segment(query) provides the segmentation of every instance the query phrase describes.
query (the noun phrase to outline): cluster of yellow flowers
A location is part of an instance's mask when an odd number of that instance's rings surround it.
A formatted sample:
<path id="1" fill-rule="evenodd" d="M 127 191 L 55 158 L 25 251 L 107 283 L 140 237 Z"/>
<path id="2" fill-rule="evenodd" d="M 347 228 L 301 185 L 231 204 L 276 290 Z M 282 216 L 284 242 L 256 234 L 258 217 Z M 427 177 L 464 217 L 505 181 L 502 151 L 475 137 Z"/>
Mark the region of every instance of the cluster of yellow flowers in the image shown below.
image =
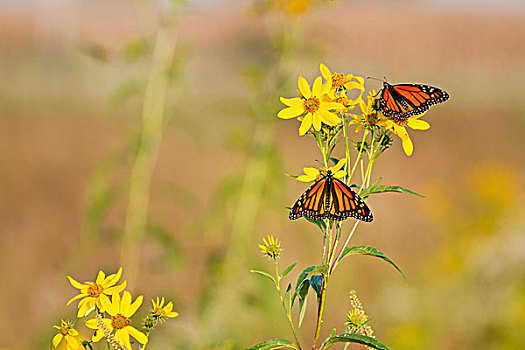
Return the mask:
<path id="1" fill-rule="evenodd" d="M 113 348 L 121 350 L 131 350 L 130 336 L 137 340 L 142 345 L 141 350 L 148 341 L 149 331 L 154 327 L 157 321 L 177 317 L 178 313 L 173 311 L 173 302 L 164 305 L 165 298 L 152 300 L 153 307 L 150 313 L 146 318 L 149 322 L 145 322 L 144 326 L 147 334 L 133 327 L 130 319 L 143 303 L 143 295 L 138 296 L 133 302 L 130 292 L 124 290 L 128 284 L 125 280 L 117 286 L 122 274 L 122 267 L 117 273 L 106 276 L 103 271 L 99 271 L 95 282 L 89 282 L 80 283 L 68 275 L 69 282 L 81 292 L 71 299 L 67 305 L 79 299 L 77 317 L 81 318 L 86 317 L 95 311 L 95 316 L 84 322 L 86 326 L 97 331 L 90 340 L 98 343 L 104 336 Z M 53 339 L 54 348 L 64 350 L 78 350 L 83 348 L 79 333 L 73 327 L 73 323 L 62 320 L 60 326 L 53 326 L 60 331 Z"/>
<path id="2" fill-rule="evenodd" d="M 356 125 L 356 133 L 368 128 L 381 127 L 392 132 L 401 139 L 404 151 L 408 155 L 413 154 L 413 144 L 407 131 L 407 127 L 419 130 L 425 130 L 430 127 L 429 123 L 418 119 L 427 112 L 414 116 L 412 116 L 405 120 L 399 120 L 386 118 L 377 107 L 378 103 L 377 94 L 373 89 L 368 95 L 366 104 L 363 98 L 363 94 L 365 90 L 364 78 L 352 74 L 332 73 L 328 67 L 321 63 L 320 68 L 321 76 L 317 77 L 311 87 L 304 77 L 299 76 L 298 83 L 299 96 L 292 98 L 281 97 L 281 102 L 287 106 L 278 113 L 278 117 L 284 119 L 296 118 L 300 121 L 299 134 L 304 135 L 311 131 L 319 132 L 324 124 L 330 127 L 335 127 L 352 118 L 347 125 Z M 347 113 L 358 105 L 361 113 L 357 114 Z M 355 98 L 350 95 L 355 95 L 355 91 L 359 92 Z"/>

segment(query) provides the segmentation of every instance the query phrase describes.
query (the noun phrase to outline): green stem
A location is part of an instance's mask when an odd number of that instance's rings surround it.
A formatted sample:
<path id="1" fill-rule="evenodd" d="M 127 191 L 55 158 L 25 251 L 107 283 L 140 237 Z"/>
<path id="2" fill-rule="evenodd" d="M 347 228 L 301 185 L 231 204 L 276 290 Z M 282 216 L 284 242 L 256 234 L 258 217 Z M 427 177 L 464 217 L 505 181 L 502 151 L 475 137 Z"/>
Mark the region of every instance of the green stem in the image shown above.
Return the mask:
<path id="1" fill-rule="evenodd" d="M 333 265 L 330 266 L 329 270 L 329 274 L 331 274 L 335 269 L 338 264 L 340 257 L 344 250 L 347 246 L 357 227 L 360 222 L 361 221 L 357 220 L 356 221 L 344 244 L 338 254 L 336 259 L 334 260 Z"/>
<path id="2" fill-rule="evenodd" d="M 343 132 L 345 144 L 345 150 L 346 162 L 344 170 L 346 171 L 346 177 L 345 175 L 346 183 L 347 184 L 349 183 L 350 175 L 348 171 L 350 169 L 351 163 L 350 150 L 349 145 L 349 141 L 347 133 L 347 129 L 346 124 L 347 126 L 346 117 L 343 122 Z"/>
<path id="3" fill-rule="evenodd" d="M 366 140 L 366 137 L 368 133 L 368 129 L 365 129 L 361 143 L 360 149 L 357 156 L 354 164 L 348 178 L 348 182 L 349 184 L 350 180 L 354 173 L 356 167 L 360 160 L 361 160 L 363 151 L 364 149 L 364 144 Z"/>
<path id="4" fill-rule="evenodd" d="M 323 276 L 323 282 L 321 288 L 321 295 L 318 308 L 317 321 L 316 329 L 314 338 L 312 346 L 312 350 L 316 350 L 320 334 L 320 332 L 324 310 L 326 297 L 327 284 L 328 280 L 328 274 Z"/>
<path id="5" fill-rule="evenodd" d="M 278 293 L 289 324 L 291 330 L 293 334 L 295 341 L 296 344 L 299 350 L 302 350 L 297 334 L 294 327 L 292 319 L 291 314 L 287 309 L 286 306 L 285 301 L 283 298 L 282 293 L 280 287 L 280 277 L 278 271 L 278 264 L 276 259 L 274 259 L 275 265 L 275 271 L 276 289 Z"/>

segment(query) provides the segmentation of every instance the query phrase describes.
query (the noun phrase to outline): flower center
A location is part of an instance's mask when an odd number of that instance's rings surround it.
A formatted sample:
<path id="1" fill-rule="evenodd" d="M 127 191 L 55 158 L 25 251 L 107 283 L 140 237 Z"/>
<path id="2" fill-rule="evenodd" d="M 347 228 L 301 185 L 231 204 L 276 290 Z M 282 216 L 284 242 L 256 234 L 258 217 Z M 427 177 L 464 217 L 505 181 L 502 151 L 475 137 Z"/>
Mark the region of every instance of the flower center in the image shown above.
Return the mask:
<path id="1" fill-rule="evenodd" d="M 102 295 L 102 293 L 104 289 L 101 285 L 94 283 L 88 287 L 87 294 L 92 297 L 97 298 L 98 298 L 101 293 Z"/>
<path id="2" fill-rule="evenodd" d="M 120 314 L 118 314 L 112 317 L 112 327 L 116 329 L 121 329 L 129 325 L 130 324 L 130 320 L 126 317 Z"/>
<path id="3" fill-rule="evenodd" d="M 305 111 L 309 113 L 313 113 L 317 111 L 319 109 L 320 101 L 317 97 L 313 97 L 306 99 L 304 102 L 304 107 Z"/>
<path id="4" fill-rule="evenodd" d="M 373 113 L 365 114 L 365 121 L 367 125 L 372 126 L 376 125 L 379 119 L 378 114 L 377 112 L 371 112 Z"/>
<path id="5" fill-rule="evenodd" d="M 345 107 L 349 105 L 350 104 L 350 100 L 346 97 L 344 96 L 340 96 L 335 99 L 335 102 L 343 104 Z"/>
<path id="6" fill-rule="evenodd" d="M 403 119 L 405 120 L 398 118 L 394 118 L 393 121 L 398 125 L 402 127 L 405 127 L 408 123 L 408 119 Z"/>
<path id="7" fill-rule="evenodd" d="M 332 78 L 332 86 L 336 89 L 338 89 L 344 85 L 348 80 L 344 74 L 340 73 L 333 73 Z"/>
<path id="8" fill-rule="evenodd" d="M 70 329 L 69 325 L 62 325 L 60 328 L 60 332 L 63 336 L 68 335 L 69 329 Z"/>
<path id="9" fill-rule="evenodd" d="M 275 245 L 271 244 L 266 247 L 267 254 L 273 258 L 279 256 L 280 252 L 280 248 Z"/>

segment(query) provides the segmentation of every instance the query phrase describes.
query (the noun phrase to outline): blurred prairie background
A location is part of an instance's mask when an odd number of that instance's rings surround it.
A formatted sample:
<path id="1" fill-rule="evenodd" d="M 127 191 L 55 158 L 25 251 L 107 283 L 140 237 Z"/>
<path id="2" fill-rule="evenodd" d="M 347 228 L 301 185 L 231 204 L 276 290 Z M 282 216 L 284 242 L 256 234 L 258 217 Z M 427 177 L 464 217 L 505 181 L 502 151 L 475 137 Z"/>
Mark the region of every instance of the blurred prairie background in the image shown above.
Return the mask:
<path id="1" fill-rule="evenodd" d="M 131 174 L 138 150 L 143 98 L 150 67 L 149 54 L 156 35 L 147 22 L 169 6 L 167 1 L 144 7 L 142 20 L 132 1 L 2 1 L 0 15 L 0 158 L 1 162 L 0 203 L 1 234 L 0 349 L 50 349 L 53 327 L 62 318 L 75 319 L 75 306 L 64 306 L 75 293 L 65 277 L 70 275 L 81 281 L 92 280 L 100 268 L 110 274 L 125 262 L 124 274 L 134 295 L 145 295 L 144 314 L 150 299 L 159 295 L 172 299 L 181 316 L 155 331 L 148 349 L 243 348 L 272 337 L 291 338 L 273 287 L 248 269 L 271 269 L 271 265 L 258 251 L 257 244 L 268 232 L 277 235 L 285 246 L 281 266 L 300 261 L 292 276 L 293 282 L 303 268 L 320 262 L 321 237 L 306 221 L 289 222 L 287 209 L 305 188 L 283 174 L 299 174 L 303 166 L 315 166 L 318 155 L 310 139 L 298 137 L 298 122 L 277 119 L 278 95 L 294 96 L 299 73 L 312 82 L 321 61 L 334 71 L 387 79 L 391 82 L 419 82 L 441 87 L 450 93 L 451 100 L 434 108 L 423 118 L 432 124 L 431 130 L 411 133 L 416 151 L 406 158 L 398 140 L 375 167 L 374 176 L 383 176 L 382 184 L 401 185 L 428 196 L 424 199 L 406 195 L 386 194 L 370 198 L 375 223 L 361 225 L 352 244 L 371 244 L 391 257 L 407 274 L 409 285 L 388 265 L 366 257 L 349 258 L 332 278 L 322 338 L 335 326 L 340 332 L 349 306 L 348 290 L 356 289 L 378 338 L 395 349 L 525 349 L 525 212 L 524 189 L 525 107 L 523 100 L 525 73 L 525 6 L 519 1 L 327 1 L 284 23 L 274 11 L 256 11 L 250 1 L 194 1 L 185 6 L 176 24 L 167 24 L 167 38 L 176 43 L 158 153 L 153 155 L 144 237 L 139 240 L 140 255 L 121 257 Z M 309 343 L 313 332 L 313 297 L 300 335 Z M 367 87 L 379 89 L 381 83 L 369 80 Z"/>

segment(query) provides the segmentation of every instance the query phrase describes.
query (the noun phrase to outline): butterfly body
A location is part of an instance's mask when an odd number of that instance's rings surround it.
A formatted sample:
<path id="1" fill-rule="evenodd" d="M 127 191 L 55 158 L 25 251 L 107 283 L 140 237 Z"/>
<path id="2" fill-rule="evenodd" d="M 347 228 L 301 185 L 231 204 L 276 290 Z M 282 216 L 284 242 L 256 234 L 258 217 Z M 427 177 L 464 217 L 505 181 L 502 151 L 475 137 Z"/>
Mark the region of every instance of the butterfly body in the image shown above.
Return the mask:
<path id="1" fill-rule="evenodd" d="M 289 215 L 290 220 L 294 220 L 303 216 L 306 216 L 314 220 L 318 220 L 329 219 L 339 221 L 352 217 L 366 222 L 370 222 L 374 219 L 370 210 L 361 197 L 360 197 L 344 183 L 333 176 L 332 172 L 328 170 L 325 176 L 321 179 L 317 181 L 301 195 L 292 208 Z"/>
<path id="2" fill-rule="evenodd" d="M 443 90 L 431 86 L 420 84 L 397 84 L 393 85 L 384 81 L 383 88 L 380 92 L 379 101 L 379 109 L 387 118 L 405 120 L 411 116 L 421 114 L 428 110 L 432 105 L 444 102 L 449 99 L 449 94 Z"/>

